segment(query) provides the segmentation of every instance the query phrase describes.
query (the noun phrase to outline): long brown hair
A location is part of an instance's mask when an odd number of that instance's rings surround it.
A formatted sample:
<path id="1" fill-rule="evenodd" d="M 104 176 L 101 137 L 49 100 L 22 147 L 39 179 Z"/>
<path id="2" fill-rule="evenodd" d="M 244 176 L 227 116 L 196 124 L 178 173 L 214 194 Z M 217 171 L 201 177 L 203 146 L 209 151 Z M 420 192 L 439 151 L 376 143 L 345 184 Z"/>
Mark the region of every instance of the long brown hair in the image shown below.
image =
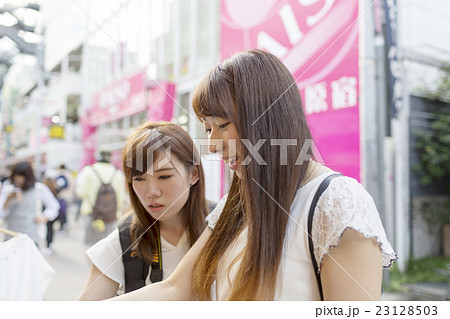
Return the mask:
<path id="1" fill-rule="evenodd" d="M 206 226 L 204 219 L 208 212 L 205 196 L 205 183 L 203 170 L 199 154 L 190 137 L 182 127 L 172 123 L 171 122 L 147 122 L 142 125 L 128 138 L 123 155 L 123 167 L 132 207 L 135 213 L 130 226 L 131 239 L 134 244 L 132 248 L 137 251 L 138 256 L 151 263 L 152 252 L 156 245 L 156 227 L 149 227 L 157 221 L 149 214 L 141 203 L 133 189 L 132 184 L 133 177 L 142 175 L 154 164 L 157 154 L 169 151 L 181 161 L 188 170 L 198 168 L 198 181 L 191 186 L 188 200 L 183 208 L 184 224 L 189 234 L 190 245 L 192 246 Z"/>
<path id="2" fill-rule="evenodd" d="M 281 147 L 272 145 L 267 140 L 257 151 L 268 165 L 260 166 L 253 158 L 249 165 L 243 166 L 240 179 L 235 175 L 232 182 L 227 201 L 218 221 L 194 268 L 193 275 L 193 289 L 201 300 L 211 300 L 211 286 L 215 277 L 220 258 L 244 227 L 248 226 L 247 244 L 242 256 L 242 260 L 232 286 L 229 300 L 274 300 L 278 269 L 281 258 L 290 208 L 299 184 L 304 178 L 309 161 L 296 166 L 296 161 L 306 140 L 311 138 L 303 110 L 299 91 L 292 76 L 288 70 L 274 55 L 258 50 L 251 50 L 236 54 L 223 62 L 215 68 L 205 77 L 197 88 L 193 100 L 194 111 L 200 119 L 210 116 L 222 117 L 229 120 L 235 125 L 241 139 L 248 139 L 253 146 L 261 139 L 296 139 L 297 145 L 288 146 L 285 165 L 280 163 Z M 249 151 L 244 147 L 239 147 L 241 160 L 250 155 Z"/>

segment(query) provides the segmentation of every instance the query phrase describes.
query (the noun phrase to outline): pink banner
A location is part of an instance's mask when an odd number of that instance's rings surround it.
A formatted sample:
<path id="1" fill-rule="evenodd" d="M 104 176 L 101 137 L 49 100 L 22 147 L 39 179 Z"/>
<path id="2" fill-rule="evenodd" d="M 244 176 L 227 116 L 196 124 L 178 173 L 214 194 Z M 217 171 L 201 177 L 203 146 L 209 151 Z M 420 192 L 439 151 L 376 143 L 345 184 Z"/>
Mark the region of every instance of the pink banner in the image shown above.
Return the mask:
<path id="1" fill-rule="evenodd" d="M 107 87 L 98 91 L 93 97 L 90 119 L 91 126 L 96 126 L 134 114 L 139 112 L 145 110 L 147 103 L 145 91 L 146 91 L 146 74 L 142 71 L 136 74 L 118 81 Z"/>
<path id="2" fill-rule="evenodd" d="M 238 51 L 254 48 L 263 49 L 279 57 L 292 73 L 302 96 L 303 106 L 318 149 L 318 160 L 325 163 L 333 169 L 360 180 L 360 151 L 358 91 L 359 81 L 358 56 L 358 1 L 344 0 L 221 0 L 221 53 L 223 60 Z"/>
<path id="3" fill-rule="evenodd" d="M 89 124 L 88 116 L 81 116 L 80 119 L 81 127 L 82 129 L 83 153 L 80 165 L 80 170 L 85 166 L 95 163 L 95 151 L 97 146 L 96 144 L 95 133 L 96 129 Z"/>
<path id="4" fill-rule="evenodd" d="M 149 106 L 148 110 L 147 119 L 159 121 L 160 120 L 171 121 L 173 114 L 175 91 L 175 85 L 170 83 L 163 83 L 159 82 L 158 83 L 153 82 L 150 86 L 149 93 Z"/>

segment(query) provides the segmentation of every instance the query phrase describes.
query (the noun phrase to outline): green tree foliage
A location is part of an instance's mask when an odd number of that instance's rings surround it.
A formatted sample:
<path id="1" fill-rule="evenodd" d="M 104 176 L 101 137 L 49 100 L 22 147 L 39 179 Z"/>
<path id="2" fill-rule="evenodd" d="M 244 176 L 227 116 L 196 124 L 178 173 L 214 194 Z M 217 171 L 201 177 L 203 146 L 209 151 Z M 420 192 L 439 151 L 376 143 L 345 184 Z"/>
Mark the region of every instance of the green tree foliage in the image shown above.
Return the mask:
<path id="1" fill-rule="evenodd" d="M 420 164 L 417 169 L 420 173 L 421 177 L 420 180 L 423 185 L 428 185 L 434 182 L 442 182 L 446 187 L 448 193 L 450 193 L 450 112 L 442 112 L 435 112 L 431 125 L 430 132 L 418 132 L 416 146 L 419 151 Z"/>
<path id="2" fill-rule="evenodd" d="M 450 106 L 443 108 L 439 112 L 434 112 L 430 127 L 430 131 L 426 132 L 416 132 L 417 140 L 416 147 L 419 152 L 420 162 L 419 167 L 416 168 L 422 178 L 420 180 L 423 185 L 429 185 L 435 182 L 440 182 L 444 184 L 448 193 L 450 194 Z M 450 103 L 450 63 L 441 68 L 441 73 L 439 82 L 435 89 L 432 90 L 428 89 L 422 90 L 423 95 L 428 99 L 441 101 L 446 103 Z"/>

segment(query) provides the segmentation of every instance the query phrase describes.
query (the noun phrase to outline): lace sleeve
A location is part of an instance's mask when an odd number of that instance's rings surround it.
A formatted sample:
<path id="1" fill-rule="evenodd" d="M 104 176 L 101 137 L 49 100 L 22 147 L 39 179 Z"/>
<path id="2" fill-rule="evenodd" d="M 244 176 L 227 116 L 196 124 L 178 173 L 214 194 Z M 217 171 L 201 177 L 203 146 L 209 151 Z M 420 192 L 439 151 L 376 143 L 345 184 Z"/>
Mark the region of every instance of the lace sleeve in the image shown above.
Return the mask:
<path id="1" fill-rule="evenodd" d="M 205 219 L 209 228 L 212 230 L 215 226 L 225 205 L 227 198 L 228 194 L 226 194 L 217 204 L 215 208 Z"/>
<path id="2" fill-rule="evenodd" d="M 349 228 L 357 231 L 367 238 L 375 238 L 382 252 L 383 258 L 383 267 L 388 268 L 397 257 L 393 249 L 388 241 L 373 199 L 363 187 L 355 179 L 347 177 L 340 177 L 332 180 L 327 188 L 318 201 L 314 215 L 313 224 L 312 235 L 315 240 L 314 249 L 314 254 L 320 269 L 324 255 L 333 247 L 337 246 L 344 231 Z"/>

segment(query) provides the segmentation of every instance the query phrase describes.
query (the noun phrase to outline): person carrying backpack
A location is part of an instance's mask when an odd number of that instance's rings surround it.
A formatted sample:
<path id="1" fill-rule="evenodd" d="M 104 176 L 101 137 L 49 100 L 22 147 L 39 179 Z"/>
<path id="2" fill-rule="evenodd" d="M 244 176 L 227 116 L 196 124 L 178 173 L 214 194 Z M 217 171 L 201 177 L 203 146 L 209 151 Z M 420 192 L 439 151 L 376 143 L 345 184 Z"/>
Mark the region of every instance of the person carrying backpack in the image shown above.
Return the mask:
<path id="1" fill-rule="evenodd" d="M 67 220 L 68 222 L 67 213 L 68 208 L 72 203 L 74 199 L 74 181 L 73 174 L 68 170 L 64 164 L 61 164 L 58 169 L 56 173 L 55 181 L 55 188 L 57 193 L 57 197 L 59 201 L 61 206 L 60 213 L 58 218 L 60 222 L 60 230 L 61 232 L 67 229 Z"/>
<path id="2" fill-rule="evenodd" d="M 205 196 L 205 181 L 200 156 L 187 132 L 178 125 L 168 122 L 147 122 L 137 129 L 127 140 L 123 158 L 123 164 L 132 210 L 118 222 L 120 226 L 85 252 L 92 263 L 90 275 L 78 300 L 100 300 L 113 297 L 122 285 L 126 293 L 169 277 L 181 259 L 198 238 L 206 225 L 205 218 L 208 212 Z"/>
<path id="3" fill-rule="evenodd" d="M 125 197 L 125 182 L 123 173 L 110 163 L 111 152 L 101 151 L 97 163 L 85 167 L 80 171 L 75 190 L 76 195 L 82 200 L 81 207 L 81 214 L 89 216 L 86 228 L 85 242 L 89 247 L 106 236 L 117 227 L 117 217 Z"/>

